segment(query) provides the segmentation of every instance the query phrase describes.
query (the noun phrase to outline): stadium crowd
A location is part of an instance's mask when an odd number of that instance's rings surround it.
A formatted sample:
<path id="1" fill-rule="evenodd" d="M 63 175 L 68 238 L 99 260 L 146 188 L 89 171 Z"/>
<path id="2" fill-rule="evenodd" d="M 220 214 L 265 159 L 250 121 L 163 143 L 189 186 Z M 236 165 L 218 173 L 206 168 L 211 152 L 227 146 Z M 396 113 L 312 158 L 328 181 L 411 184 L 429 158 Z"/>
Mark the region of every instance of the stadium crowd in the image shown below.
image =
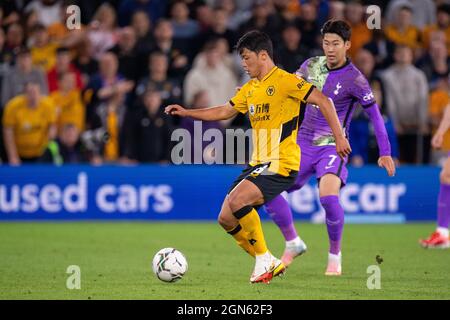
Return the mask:
<path id="1" fill-rule="evenodd" d="M 234 95 L 236 88 L 249 80 L 240 65 L 240 57 L 232 50 L 237 40 L 246 31 L 258 29 L 268 33 L 273 41 L 277 66 L 294 73 L 305 59 L 322 54 L 320 28 L 328 18 L 345 19 L 352 27 L 350 58 L 369 80 L 386 122 L 394 156 L 401 164 L 437 163 L 444 153 L 450 149 L 450 132 L 446 137 L 443 151 L 431 150 L 430 137 L 449 101 L 450 3 L 444 0 L 341 1 L 305 0 L 116 0 L 109 1 L 89 0 L 70 1 L 55 0 L 1 0 L 0 5 L 0 106 L 1 123 L 0 162 L 15 165 L 23 163 L 116 163 L 123 164 L 171 162 L 171 133 L 176 127 L 194 132 L 193 120 L 168 117 L 163 112 L 165 104 L 178 103 L 193 108 L 222 104 Z M 363 112 L 357 112 L 349 133 L 353 152 L 351 162 L 355 165 L 375 163 L 378 155 L 373 129 Z M 202 130 L 249 127 L 248 120 L 242 115 L 228 122 L 203 123 Z M 378 5 L 382 11 L 381 29 L 368 29 L 366 7 L 372 4 Z M 77 5 L 81 10 L 79 29 L 68 27 L 69 19 L 73 20 L 71 5 Z"/>

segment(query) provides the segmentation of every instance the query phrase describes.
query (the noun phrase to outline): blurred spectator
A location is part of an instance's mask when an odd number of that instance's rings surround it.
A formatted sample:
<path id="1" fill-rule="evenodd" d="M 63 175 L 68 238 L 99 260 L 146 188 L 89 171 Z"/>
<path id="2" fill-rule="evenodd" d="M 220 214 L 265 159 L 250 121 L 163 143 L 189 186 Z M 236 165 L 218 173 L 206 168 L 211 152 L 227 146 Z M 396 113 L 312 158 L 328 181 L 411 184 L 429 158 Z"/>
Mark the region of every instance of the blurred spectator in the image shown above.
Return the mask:
<path id="1" fill-rule="evenodd" d="M 209 29 L 211 27 L 213 20 L 213 12 L 212 7 L 206 4 L 207 3 L 203 3 L 195 9 L 195 16 L 199 27 L 200 33 L 202 33 Z"/>
<path id="2" fill-rule="evenodd" d="M 88 120 L 90 120 L 90 115 L 95 111 L 95 107 L 99 102 L 103 102 L 116 94 L 126 94 L 131 91 L 134 85 L 133 81 L 126 81 L 122 75 L 118 74 L 118 60 L 115 54 L 111 52 L 106 52 L 101 57 L 99 64 L 99 72 L 93 76 L 91 78 L 90 82 L 87 87 L 87 96 L 91 96 L 91 98 L 88 102 L 90 106 L 87 111 L 88 116 Z"/>
<path id="3" fill-rule="evenodd" d="M 76 126 L 81 133 L 84 129 L 85 125 L 85 108 L 81 99 L 81 95 L 80 90 L 77 89 L 76 84 L 76 74 L 69 71 L 58 74 L 58 90 L 51 93 L 50 97 L 51 97 L 56 108 L 58 130 L 60 131 L 66 124 L 70 123 Z"/>
<path id="4" fill-rule="evenodd" d="M 449 67 L 450 59 L 447 52 L 445 41 L 445 36 L 443 32 L 439 31 L 435 31 L 432 35 L 432 37 L 428 52 L 426 54 L 420 61 L 418 61 L 417 65 L 425 74 L 427 78 L 429 84 L 432 90 L 434 88 L 438 79 L 444 77 L 446 78 L 449 74 Z"/>
<path id="5" fill-rule="evenodd" d="M 237 31 L 242 24 L 246 21 L 250 19 L 251 13 L 248 9 L 249 7 L 243 10 L 237 7 L 238 3 L 241 4 L 246 1 L 228 0 L 217 0 L 217 7 L 222 9 L 226 11 L 228 16 L 228 26 L 232 31 Z M 254 0 L 250 0 L 249 2 Z"/>
<path id="6" fill-rule="evenodd" d="M 376 65 L 376 69 L 383 69 L 389 66 L 393 63 L 393 56 L 395 48 L 395 44 L 387 38 L 383 30 L 378 29 L 374 29 L 373 32 L 372 40 L 363 47 L 372 53 L 375 57 Z"/>
<path id="7" fill-rule="evenodd" d="M 434 33 L 438 31 L 442 31 L 445 35 L 445 43 L 447 50 L 447 54 L 450 55 L 450 4 L 446 3 L 438 6 L 437 11 L 437 23 L 432 25 L 426 26 L 423 32 L 423 38 L 424 46 L 428 49 L 430 45 L 430 41 L 432 33 Z"/>
<path id="8" fill-rule="evenodd" d="M 328 0 L 301 0 L 302 4 L 302 6 L 301 10 L 303 9 L 303 5 L 307 3 L 309 3 L 315 7 L 315 11 L 317 12 L 317 22 L 321 27 L 329 18 L 330 9 L 329 7 L 330 1 Z"/>
<path id="9" fill-rule="evenodd" d="M 276 13 L 275 13 L 280 21 L 281 21 L 283 25 L 290 22 L 297 20 L 301 10 L 300 9 L 300 1 L 282 0 L 273 0 L 273 5 Z"/>
<path id="10" fill-rule="evenodd" d="M 80 139 L 80 131 L 78 126 L 69 122 L 64 124 L 61 129 L 57 139 L 49 142 L 45 150 L 44 154 L 40 157 L 39 162 L 44 163 L 51 163 L 56 165 L 69 164 L 80 164 L 89 162 L 90 156 L 87 149 L 85 148 Z"/>
<path id="11" fill-rule="evenodd" d="M 201 53 L 204 58 L 199 61 L 187 74 L 184 85 L 184 100 L 186 105 L 191 105 L 193 102 L 194 95 L 200 91 L 207 91 L 210 96 L 210 101 L 212 105 L 220 105 L 226 103 L 235 92 L 237 81 L 232 71 L 226 67 L 220 59 L 220 53 L 218 47 L 217 41 L 212 41 L 207 43 L 202 53 Z"/>
<path id="12" fill-rule="evenodd" d="M 69 48 L 61 47 L 57 49 L 56 63 L 54 67 L 47 73 L 48 87 L 50 93 L 59 89 L 58 84 L 58 75 L 69 72 L 74 74 L 76 82 L 77 89 L 82 90 L 83 88 L 83 84 L 81 74 L 79 70 L 71 63 L 71 54 Z"/>
<path id="13" fill-rule="evenodd" d="M 60 0 L 32 0 L 25 8 L 25 13 L 31 12 L 35 12 L 37 14 L 37 18 L 40 23 L 47 27 L 51 25 L 60 21 L 61 19 L 62 4 Z"/>
<path id="14" fill-rule="evenodd" d="M 145 92 L 149 90 L 159 92 L 164 104 L 166 105 L 174 103 L 181 103 L 181 97 L 182 93 L 181 84 L 176 80 L 178 79 L 169 78 L 168 73 L 168 60 L 166 55 L 159 51 L 154 51 L 149 57 L 149 61 L 148 65 L 149 75 L 140 80 L 140 81 L 136 87 L 136 95 L 141 98 Z"/>
<path id="15" fill-rule="evenodd" d="M 190 12 L 188 7 L 186 3 L 182 1 L 178 0 L 173 3 L 170 11 L 171 21 L 173 29 L 174 34 L 174 38 L 183 39 L 192 39 L 199 34 L 199 27 L 197 22 L 189 17 Z"/>
<path id="16" fill-rule="evenodd" d="M 103 161 L 110 162 L 114 162 L 124 155 L 125 147 L 124 143 L 125 135 L 125 117 L 127 110 L 125 103 L 125 92 L 121 90 L 117 90 L 107 99 L 101 102 L 95 109 L 95 113 L 92 118 L 91 128 L 96 129 L 102 128 L 107 134 L 108 138 L 103 146 L 102 155 Z"/>
<path id="17" fill-rule="evenodd" d="M 130 27 L 125 27 L 120 30 L 118 44 L 110 50 L 115 53 L 118 59 L 119 64 L 118 69 L 119 73 L 129 80 L 137 81 L 142 72 L 141 70 L 142 58 L 137 51 L 136 46 L 136 35 L 134 29 Z"/>
<path id="18" fill-rule="evenodd" d="M 292 73 L 295 72 L 306 59 L 309 58 L 307 48 L 302 45 L 301 40 L 302 36 L 300 31 L 295 24 L 289 23 L 283 28 L 282 35 L 282 42 L 279 48 L 276 52 L 276 63 L 282 68 L 287 71 Z"/>
<path id="19" fill-rule="evenodd" d="M 0 26 L 0 89 L 2 86 L 3 80 L 4 82 L 9 71 L 9 66 L 11 57 L 3 50 L 5 42 L 5 35 L 3 30 Z M 3 140 L 3 128 L 0 120 L 0 163 L 6 158 L 6 151 L 4 147 Z M 3 106 L 2 102 L 0 98 L 0 119 L 2 118 L 4 104 Z"/>
<path id="20" fill-rule="evenodd" d="M 23 27 L 19 24 L 15 23 L 10 25 L 7 29 L 6 34 L 6 40 L 5 45 L 3 49 L 4 52 L 9 55 L 12 56 L 12 61 L 16 60 L 15 59 L 15 52 L 20 49 L 19 48 L 23 46 L 25 41 L 25 36 Z"/>
<path id="21" fill-rule="evenodd" d="M 182 118 L 180 126 L 185 129 L 189 132 L 191 137 L 194 137 L 194 132 L 197 132 L 196 125 L 201 127 L 201 134 L 202 138 L 206 130 L 213 129 L 223 130 L 222 121 L 201 121 L 195 120 L 191 118 Z M 193 96 L 191 105 L 193 109 L 199 109 L 206 108 L 212 105 L 210 97 L 212 96 L 209 91 L 203 90 L 199 90 Z M 203 160 L 212 160 L 219 155 L 214 154 L 214 150 L 210 149 L 206 149 L 211 142 L 202 140 L 202 150 Z M 191 155 L 190 160 L 193 164 L 195 160 L 194 154 L 194 150 L 195 146 L 193 142 L 189 145 L 184 148 L 190 148 L 191 152 L 190 153 Z M 182 143 L 187 143 L 184 139 Z M 222 159 L 216 159 L 220 161 L 224 159 Z"/>
<path id="22" fill-rule="evenodd" d="M 210 29 L 205 32 L 202 38 L 202 42 L 205 43 L 211 40 L 219 38 L 225 38 L 228 43 L 228 48 L 231 50 L 236 44 L 237 40 L 237 36 L 235 32 L 228 28 L 228 13 L 224 9 L 218 8 L 213 11 L 213 17 Z"/>
<path id="23" fill-rule="evenodd" d="M 5 0 L 0 2 L 0 27 L 7 27 L 11 25 L 12 24 L 20 22 L 21 17 L 19 11 L 23 7 L 19 7 L 17 2 L 14 0 Z"/>
<path id="24" fill-rule="evenodd" d="M 25 94 L 17 96 L 6 105 L 3 117 L 3 129 L 4 141 L 10 165 L 19 165 L 22 163 L 28 163 L 37 162 L 42 155 L 47 145 L 48 141 L 54 139 L 56 135 L 56 115 L 54 106 L 51 100 L 47 97 L 41 95 L 39 83 L 30 81 L 25 86 Z"/>
<path id="25" fill-rule="evenodd" d="M 331 19 L 340 20 L 344 20 L 345 18 L 345 12 L 346 4 L 342 1 L 330 1 L 329 4 L 329 18 Z"/>
<path id="26" fill-rule="evenodd" d="M 352 150 L 351 159 L 351 163 L 356 166 L 361 166 L 367 163 L 377 163 L 379 156 L 378 146 L 373 125 L 361 107 L 355 110 L 353 119 L 351 124 L 349 133 Z M 384 101 L 384 95 L 381 81 L 375 71 L 375 58 L 368 50 L 360 49 L 355 58 L 354 63 L 368 80 L 383 118 L 391 147 L 391 151 L 393 159 L 398 159 L 399 155 L 397 138 L 393 124 L 388 115 Z"/>
<path id="27" fill-rule="evenodd" d="M 44 72 L 48 72 L 55 67 L 58 44 L 50 41 L 49 35 L 45 26 L 41 24 L 38 24 L 33 27 L 32 35 L 30 39 L 32 44 L 31 47 L 31 52 L 32 60 L 34 65 L 43 68 Z"/>
<path id="28" fill-rule="evenodd" d="M 2 83 L 5 78 L 6 75 L 9 70 L 10 64 L 12 58 L 3 50 L 5 45 L 5 36 L 4 32 L 2 28 L 0 28 L 0 88 L 2 87 Z M 0 104 L 0 111 L 3 107 L 2 103 Z"/>
<path id="29" fill-rule="evenodd" d="M 80 24 L 79 28 L 73 28 L 69 29 L 66 22 L 70 21 L 73 22 L 73 16 L 72 18 L 73 11 L 67 9 L 72 5 L 71 0 L 63 0 L 62 8 L 60 12 L 60 18 L 57 22 L 53 23 L 47 27 L 48 34 L 51 41 L 56 42 L 64 42 L 66 46 L 70 46 L 71 47 L 83 40 L 85 34 L 86 26 Z M 86 14 L 84 11 L 82 15 Z"/>
<path id="30" fill-rule="evenodd" d="M 24 93 L 25 84 L 30 81 L 39 84 L 40 92 L 44 95 L 48 94 L 47 81 L 45 75 L 40 69 L 33 67 L 30 51 L 26 48 L 21 48 L 17 54 L 17 61 L 15 67 L 11 68 L 6 77 L 9 81 L 3 81 L 2 86 L 2 93 L 1 102 L 3 106 L 11 99 L 16 96 Z"/>
<path id="31" fill-rule="evenodd" d="M 386 17 L 387 23 L 394 24 L 398 18 L 397 14 L 397 10 L 402 7 L 407 6 L 411 9 L 411 13 L 413 14 L 412 21 L 415 27 L 421 29 L 427 25 L 434 24 L 436 20 L 435 11 L 435 3 L 431 0 L 390 0 L 387 9 Z"/>
<path id="32" fill-rule="evenodd" d="M 148 54 L 154 45 L 154 41 L 151 27 L 152 25 L 147 13 L 144 11 L 139 10 L 134 13 L 132 17 L 131 23 L 131 27 L 134 29 L 137 39 L 136 45 L 136 49 L 139 54 Z"/>
<path id="33" fill-rule="evenodd" d="M 154 31 L 155 45 L 154 50 L 158 50 L 164 53 L 169 59 L 169 74 L 172 76 L 182 78 L 188 70 L 189 66 L 189 59 L 196 53 L 186 48 L 186 43 L 179 40 L 173 39 L 173 30 L 172 25 L 169 20 L 162 19 L 157 22 Z"/>
<path id="34" fill-rule="evenodd" d="M 412 64 L 413 58 L 412 49 L 406 46 L 398 46 L 394 53 L 395 64 L 382 73 L 382 78 L 386 94 L 386 102 L 390 116 L 393 121 L 398 137 L 400 152 L 400 161 L 408 163 L 416 163 L 422 160 L 421 158 L 424 154 L 424 143 L 423 136 L 428 133 L 428 86 L 425 74 L 419 69 Z"/>
<path id="35" fill-rule="evenodd" d="M 95 58 L 99 59 L 102 54 L 116 45 L 118 38 L 116 31 L 116 13 L 113 7 L 109 3 L 104 3 L 98 8 L 88 29 L 88 37 L 91 43 L 92 47 L 92 52 Z"/>
<path id="36" fill-rule="evenodd" d="M 98 62 L 93 58 L 93 54 L 92 50 L 93 50 L 90 40 L 88 38 L 84 38 L 75 48 L 76 56 L 73 62 L 76 68 L 80 71 L 83 85 L 87 85 L 90 81 L 91 76 L 98 72 Z"/>
<path id="37" fill-rule="evenodd" d="M 302 42 L 307 46 L 310 51 L 310 56 L 319 55 L 323 54 L 321 47 L 320 27 L 317 20 L 318 19 L 317 8 L 313 5 L 308 3 L 304 3 L 301 7 L 300 25 L 299 26 L 301 31 L 302 37 Z"/>
<path id="38" fill-rule="evenodd" d="M 171 150 L 171 133 L 172 129 L 171 118 L 166 115 L 163 111 L 162 104 L 162 98 L 159 91 L 155 91 L 150 89 L 143 94 L 143 105 L 136 111 L 132 111 L 129 117 L 129 122 L 127 126 L 126 144 L 126 150 L 125 155 L 131 161 L 135 161 L 140 163 L 159 162 L 169 162 Z"/>
<path id="39" fill-rule="evenodd" d="M 420 32 L 418 28 L 413 25 L 413 13 L 411 5 L 402 5 L 397 8 L 396 13 L 396 19 L 390 24 L 386 28 L 386 34 L 387 38 L 393 42 L 398 45 L 405 45 L 411 48 L 415 49 L 419 47 L 420 36 Z"/>
<path id="40" fill-rule="evenodd" d="M 118 11 L 119 21 L 120 26 L 126 26 L 130 23 L 132 15 L 137 11 L 143 11 L 147 13 L 151 21 L 156 21 L 164 16 L 166 12 L 167 6 L 169 1 L 165 0 L 123 0 L 120 4 Z"/>
<path id="41" fill-rule="evenodd" d="M 450 88 L 449 83 L 449 77 L 441 77 L 437 82 L 435 89 L 431 92 L 429 100 L 429 114 L 432 126 L 432 132 L 434 133 L 438 127 L 441 119 L 442 119 L 444 111 L 450 103 L 450 99 L 449 92 Z M 447 156 L 448 151 L 450 151 L 450 130 L 444 135 L 443 144 L 440 150 L 433 150 L 432 159 L 433 163 L 437 164 L 440 163 L 440 159 Z"/>
<path id="42" fill-rule="evenodd" d="M 273 13 L 269 1 L 265 0 L 255 0 L 253 5 L 252 14 L 251 18 L 242 24 L 239 29 L 239 33 L 242 35 L 249 31 L 256 29 L 264 32 L 268 34 L 274 43 L 277 43 L 280 37 L 279 33 L 281 25 L 280 21 L 276 17 Z"/>
<path id="43" fill-rule="evenodd" d="M 345 16 L 347 21 L 350 25 L 352 29 L 351 32 L 351 46 L 348 52 L 351 58 L 354 59 L 358 51 L 366 44 L 371 41 L 372 33 L 368 28 L 364 20 L 364 8 L 359 1 L 351 1 L 346 5 Z"/>

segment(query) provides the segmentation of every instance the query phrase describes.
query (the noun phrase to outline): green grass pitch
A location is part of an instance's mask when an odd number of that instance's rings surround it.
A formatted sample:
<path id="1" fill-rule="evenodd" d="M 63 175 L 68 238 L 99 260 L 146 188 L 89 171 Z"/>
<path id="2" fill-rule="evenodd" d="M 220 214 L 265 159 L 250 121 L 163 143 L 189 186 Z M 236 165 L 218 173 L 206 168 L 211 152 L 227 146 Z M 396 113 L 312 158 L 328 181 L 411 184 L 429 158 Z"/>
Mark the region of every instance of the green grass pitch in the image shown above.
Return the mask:
<path id="1" fill-rule="evenodd" d="M 343 275 L 337 279 L 324 276 L 327 256 L 327 244 L 326 227 L 322 225 L 298 224 L 298 229 L 309 248 L 305 255 L 295 260 L 283 278 L 276 278 L 269 284 L 249 284 L 249 278 L 253 265 L 253 260 L 237 247 L 232 238 L 225 233 L 215 223 L 153 223 L 91 222 L 71 223 L 0 223 L 0 299 L 172 299 L 176 300 L 193 299 L 351 299 L 450 299 L 450 250 L 424 250 L 418 246 L 418 238 L 429 234 L 435 227 L 431 224 L 385 225 L 345 225 L 343 251 Z M 154 276 L 151 269 L 151 262 L 154 254 L 163 247 L 176 247 L 186 255 L 189 265 L 189 270 L 184 279 L 176 283 L 163 283 Z M 272 222 L 264 222 L 264 229 L 269 247 L 274 254 L 280 256 L 284 247 L 282 236 Z M 382 256 L 381 271 L 381 290 L 370 290 L 366 287 L 368 266 L 377 264 L 376 255 Z M 65 271 L 69 265 L 78 265 L 81 269 L 81 290 L 70 290 L 66 288 L 66 281 L 69 276 Z"/>

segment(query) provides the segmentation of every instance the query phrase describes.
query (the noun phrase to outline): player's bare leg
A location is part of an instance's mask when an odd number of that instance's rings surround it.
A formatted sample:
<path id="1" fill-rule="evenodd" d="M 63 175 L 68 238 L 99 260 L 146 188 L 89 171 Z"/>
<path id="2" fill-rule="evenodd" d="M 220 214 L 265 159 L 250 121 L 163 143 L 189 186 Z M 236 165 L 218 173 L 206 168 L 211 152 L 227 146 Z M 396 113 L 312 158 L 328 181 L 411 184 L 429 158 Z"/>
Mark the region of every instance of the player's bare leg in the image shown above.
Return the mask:
<path id="1" fill-rule="evenodd" d="M 344 212 L 339 202 L 339 193 L 341 186 L 341 179 L 337 176 L 333 174 L 327 174 L 320 178 L 319 189 L 320 201 L 326 213 L 326 222 L 329 239 L 329 245 L 330 243 L 328 258 L 328 264 L 325 275 L 334 276 L 338 276 L 342 273 L 341 250 L 341 241 L 344 222 Z"/>
<path id="2" fill-rule="evenodd" d="M 248 240 L 254 250 L 256 260 L 254 270 L 250 280 L 252 283 L 259 282 L 263 282 L 267 283 L 274 277 L 284 272 L 285 268 L 281 261 L 272 256 L 267 247 L 262 229 L 261 222 L 258 214 L 254 207 L 263 204 L 264 198 L 259 188 L 253 183 L 244 179 L 233 189 L 227 197 L 229 211 L 225 205 L 219 216 L 219 222 L 227 231 L 240 225 L 244 231 L 248 233 Z M 233 225 L 233 216 L 238 222 Z"/>
<path id="3" fill-rule="evenodd" d="M 423 248 L 450 248 L 449 230 L 450 214 L 450 155 L 446 161 L 441 171 L 440 176 L 440 184 L 441 182 L 440 190 L 438 198 L 438 225 L 436 231 L 432 233 L 428 239 L 420 239 L 419 242 Z"/>

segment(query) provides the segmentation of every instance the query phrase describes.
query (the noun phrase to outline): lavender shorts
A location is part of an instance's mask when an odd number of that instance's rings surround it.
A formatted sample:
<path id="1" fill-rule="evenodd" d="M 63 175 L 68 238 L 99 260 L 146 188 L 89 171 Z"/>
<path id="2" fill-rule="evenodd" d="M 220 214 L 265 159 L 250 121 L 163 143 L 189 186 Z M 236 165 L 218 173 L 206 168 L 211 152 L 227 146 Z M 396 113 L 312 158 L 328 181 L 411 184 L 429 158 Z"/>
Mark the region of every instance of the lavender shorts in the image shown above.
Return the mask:
<path id="1" fill-rule="evenodd" d="M 346 165 L 348 161 L 348 156 L 343 161 L 337 153 L 335 146 L 314 146 L 306 142 L 300 141 L 299 143 L 301 150 L 301 162 L 297 178 L 293 186 L 287 191 L 289 192 L 297 190 L 304 186 L 309 180 L 312 175 L 315 175 L 318 180 L 326 174 L 333 174 L 339 177 L 343 186 L 346 184 L 348 176 L 348 171 Z"/>

